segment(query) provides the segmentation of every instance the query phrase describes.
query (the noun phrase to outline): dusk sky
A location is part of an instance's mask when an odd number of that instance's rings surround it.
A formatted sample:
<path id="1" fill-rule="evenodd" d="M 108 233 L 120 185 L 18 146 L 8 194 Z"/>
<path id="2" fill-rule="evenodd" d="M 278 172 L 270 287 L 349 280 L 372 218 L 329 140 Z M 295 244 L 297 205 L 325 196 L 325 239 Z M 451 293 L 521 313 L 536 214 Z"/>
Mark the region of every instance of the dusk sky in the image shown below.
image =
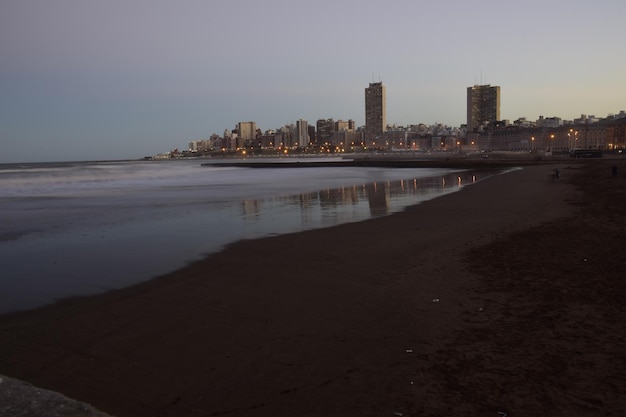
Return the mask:
<path id="1" fill-rule="evenodd" d="M 626 1 L 532 0 L 527 1 L 405 0 L 306 0 L 176 0 L 0 0 L 0 162 L 132 159 L 188 146 L 188 142 L 231 129 L 240 121 L 255 121 L 262 131 L 304 118 L 313 124 L 319 118 L 354 119 L 358 126 L 364 124 L 364 91 L 369 82 L 381 80 L 387 89 L 387 121 L 396 124 L 439 123 L 458 126 L 466 121 L 466 88 L 476 83 L 501 86 L 501 117 L 512 121 L 522 116 L 535 121 L 540 115 L 572 119 L 584 113 L 603 117 L 626 109 L 626 56 L 624 52 Z"/>

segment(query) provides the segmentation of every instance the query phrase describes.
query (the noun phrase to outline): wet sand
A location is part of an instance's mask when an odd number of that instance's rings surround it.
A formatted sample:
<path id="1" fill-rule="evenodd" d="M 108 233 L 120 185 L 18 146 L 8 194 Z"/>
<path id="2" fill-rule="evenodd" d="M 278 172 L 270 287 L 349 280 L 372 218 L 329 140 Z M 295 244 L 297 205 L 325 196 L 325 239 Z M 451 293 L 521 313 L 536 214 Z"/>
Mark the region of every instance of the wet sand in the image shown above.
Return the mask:
<path id="1" fill-rule="evenodd" d="M 47 308 L 0 317 L 0 372 L 85 402 L 117 417 L 162 416 L 336 416 L 389 415 L 420 416 L 450 415 L 513 416 L 618 416 L 626 409 L 626 369 L 623 253 L 625 245 L 626 166 L 619 160 L 621 174 L 612 178 L 610 167 L 616 161 L 561 162 L 561 179 L 555 182 L 549 177 L 556 165 L 538 165 L 495 177 L 391 216 L 324 229 L 241 242 L 184 269 L 149 282 L 101 296 L 66 301 Z"/>

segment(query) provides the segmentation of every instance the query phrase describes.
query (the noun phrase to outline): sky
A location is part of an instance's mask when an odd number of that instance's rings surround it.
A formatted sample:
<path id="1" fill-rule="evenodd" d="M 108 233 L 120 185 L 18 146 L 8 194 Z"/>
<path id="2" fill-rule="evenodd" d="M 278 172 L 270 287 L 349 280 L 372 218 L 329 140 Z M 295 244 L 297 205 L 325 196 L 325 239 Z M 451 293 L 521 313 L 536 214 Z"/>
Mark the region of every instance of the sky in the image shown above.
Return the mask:
<path id="1" fill-rule="evenodd" d="M 600 117 L 626 109 L 626 55 L 624 51 L 626 4 L 625 0 L 528 0 L 523 2 L 504 0 L 392 0 L 382 1 L 360 0 L 0 0 L 0 162 L 132 159 L 187 147 L 189 142 L 231 129 L 240 121 L 255 121 L 261 130 L 274 129 L 302 118 L 312 123 L 321 118 L 350 119 L 364 125 L 364 90 L 370 82 L 382 81 L 387 91 L 387 123 L 400 125 L 441 123 L 456 127 L 466 122 L 466 90 L 477 83 L 501 86 L 501 118 L 513 121 L 521 116 L 533 121 L 542 115 L 570 120 L 584 114 Z"/>

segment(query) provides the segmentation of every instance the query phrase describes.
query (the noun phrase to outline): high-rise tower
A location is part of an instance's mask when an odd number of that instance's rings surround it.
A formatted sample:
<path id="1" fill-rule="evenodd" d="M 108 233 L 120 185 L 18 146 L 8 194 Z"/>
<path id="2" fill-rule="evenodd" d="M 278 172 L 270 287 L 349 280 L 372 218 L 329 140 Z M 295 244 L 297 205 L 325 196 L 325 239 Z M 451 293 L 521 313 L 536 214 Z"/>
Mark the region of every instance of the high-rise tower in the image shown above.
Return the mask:
<path id="1" fill-rule="evenodd" d="M 310 140 L 309 138 L 308 125 L 308 121 L 301 119 L 296 122 L 296 143 L 295 145 L 302 148 L 306 148 L 309 144 Z"/>
<path id="2" fill-rule="evenodd" d="M 487 85 L 475 85 L 467 88 L 467 130 L 471 132 L 480 130 L 486 124 L 491 124 L 500 120 L 500 87 Z"/>
<path id="3" fill-rule="evenodd" d="M 384 87 L 381 81 L 377 83 L 370 83 L 368 88 L 365 89 L 365 121 L 366 133 L 372 135 L 378 135 L 384 133 L 386 129 L 386 94 L 385 85 Z"/>
<path id="4" fill-rule="evenodd" d="M 316 144 L 321 146 L 327 145 L 331 143 L 332 132 L 334 131 L 334 126 L 335 124 L 333 118 L 329 119 L 318 119 L 316 125 L 317 129 L 316 134 Z"/>
<path id="5" fill-rule="evenodd" d="M 255 139 L 257 127 L 255 122 L 251 121 L 247 122 L 239 122 L 237 126 L 238 133 L 237 142 L 237 148 L 242 148 L 246 146 L 246 144 Z"/>

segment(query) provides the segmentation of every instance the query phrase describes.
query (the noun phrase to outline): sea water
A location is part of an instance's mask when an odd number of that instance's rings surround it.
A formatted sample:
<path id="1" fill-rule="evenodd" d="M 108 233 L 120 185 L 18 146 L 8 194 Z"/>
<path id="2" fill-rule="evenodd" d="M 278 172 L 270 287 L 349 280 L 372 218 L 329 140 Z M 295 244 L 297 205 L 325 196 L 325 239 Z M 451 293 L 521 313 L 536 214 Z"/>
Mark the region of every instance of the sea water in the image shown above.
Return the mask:
<path id="1" fill-rule="evenodd" d="M 447 169 L 346 167 L 268 168 L 250 168 L 216 165 L 203 167 L 200 160 L 173 160 L 169 161 L 138 161 L 20 164 L 0 164 L 0 313 L 36 308 L 66 297 L 95 294 L 131 285 L 171 271 L 220 249 L 235 241 L 354 222 L 398 212 L 408 206 L 457 190 L 476 179 L 471 173 Z"/>

